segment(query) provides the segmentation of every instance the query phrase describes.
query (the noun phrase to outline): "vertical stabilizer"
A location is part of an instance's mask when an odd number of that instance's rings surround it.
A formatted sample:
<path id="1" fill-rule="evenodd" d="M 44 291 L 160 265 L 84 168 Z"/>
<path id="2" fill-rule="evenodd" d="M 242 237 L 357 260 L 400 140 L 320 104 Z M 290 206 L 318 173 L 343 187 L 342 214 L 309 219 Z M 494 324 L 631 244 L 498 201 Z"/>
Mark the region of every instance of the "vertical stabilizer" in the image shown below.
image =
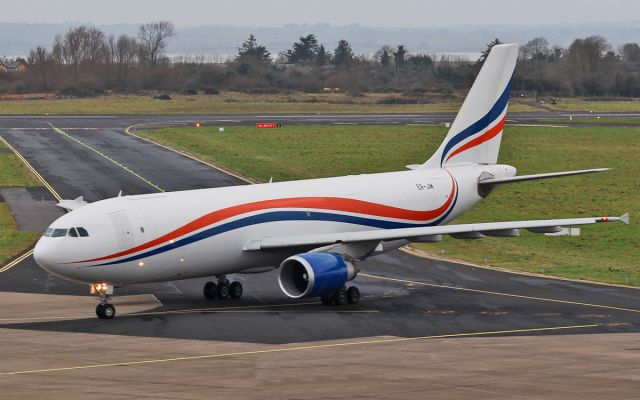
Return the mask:
<path id="1" fill-rule="evenodd" d="M 511 87 L 511 82 L 518 53 L 518 44 L 501 44 L 493 47 L 456 117 L 445 139 L 436 152 L 421 168 L 443 168 L 449 164 L 471 163 L 490 164 L 495 164 L 497 160 L 504 126 Z"/>

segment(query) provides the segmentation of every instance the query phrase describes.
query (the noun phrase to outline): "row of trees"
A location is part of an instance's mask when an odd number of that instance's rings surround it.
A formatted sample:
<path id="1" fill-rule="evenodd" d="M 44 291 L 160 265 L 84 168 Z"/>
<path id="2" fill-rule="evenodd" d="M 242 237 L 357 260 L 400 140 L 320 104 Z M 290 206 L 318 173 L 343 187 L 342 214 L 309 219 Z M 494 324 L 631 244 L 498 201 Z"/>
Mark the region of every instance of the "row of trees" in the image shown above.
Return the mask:
<path id="1" fill-rule="evenodd" d="M 497 39 L 489 43 L 478 60 L 472 61 L 446 56 L 435 58 L 426 54 L 413 54 L 404 46 L 382 46 L 374 55 L 356 55 L 347 40 L 340 40 L 331 51 L 312 34 L 301 37 L 286 51 L 275 56 L 252 35 L 238 47 L 238 54 L 220 63 L 208 63 L 204 57 L 182 58 L 172 61 L 163 53 L 175 30 L 170 22 L 163 21 L 141 25 L 137 36 L 107 36 L 97 28 L 80 26 L 56 37 L 51 48 L 38 47 L 30 52 L 28 59 L 28 72 L 22 75 L 0 75 L 0 91 L 8 92 L 33 91 L 53 91 L 69 95 L 93 95 L 109 90 L 125 92 L 145 90 L 176 91 L 215 93 L 219 90 L 277 92 L 299 90 L 314 92 L 329 87 L 357 93 L 367 91 L 404 92 L 413 95 L 430 91 L 448 92 L 460 88 L 468 88 L 492 46 L 501 42 Z M 602 36 L 576 39 L 568 48 L 553 47 L 542 37 L 535 38 L 522 46 L 514 82 L 514 90 L 545 95 L 616 96 L 640 96 L 640 45 L 629 42 L 615 51 Z"/>

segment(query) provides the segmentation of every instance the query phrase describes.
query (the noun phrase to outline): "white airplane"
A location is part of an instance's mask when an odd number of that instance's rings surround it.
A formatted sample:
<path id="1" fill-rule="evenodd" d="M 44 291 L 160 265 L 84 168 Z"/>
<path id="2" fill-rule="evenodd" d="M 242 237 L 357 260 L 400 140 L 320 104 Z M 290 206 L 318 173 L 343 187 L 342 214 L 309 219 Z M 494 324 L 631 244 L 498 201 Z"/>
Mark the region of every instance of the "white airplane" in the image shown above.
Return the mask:
<path id="1" fill-rule="evenodd" d="M 279 268 L 278 285 L 289 298 L 322 297 L 322 303 L 339 305 L 359 302 L 358 287 L 344 285 L 356 277 L 361 262 L 369 257 L 398 248 L 410 242 L 437 242 L 446 234 L 456 238 L 475 239 L 486 236 L 519 237 L 519 228 L 539 233 L 559 231 L 561 225 L 581 225 L 612 221 L 628 222 L 628 216 L 539 220 L 446 225 L 485 198 L 497 185 L 530 180 L 605 171 L 597 169 L 517 176 L 515 167 L 496 164 L 507 110 L 512 78 L 518 51 L 516 44 L 494 46 L 446 137 L 433 156 L 422 165 L 410 165 L 406 171 L 296 181 L 117 197 L 88 204 L 81 199 L 63 201 L 58 205 L 70 211 L 52 223 L 34 249 L 34 259 L 45 270 L 64 279 L 90 284 L 91 292 L 100 296 L 100 303 L 95 310 L 99 318 L 109 319 L 115 315 L 115 309 L 109 301 L 115 287 L 144 282 L 156 282 L 213 276 L 218 279 L 203 286 L 206 299 L 240 298 L 243 290 L 239 282 L 229 282 L 225 275 L 235 273 L 260 273 Z"/>

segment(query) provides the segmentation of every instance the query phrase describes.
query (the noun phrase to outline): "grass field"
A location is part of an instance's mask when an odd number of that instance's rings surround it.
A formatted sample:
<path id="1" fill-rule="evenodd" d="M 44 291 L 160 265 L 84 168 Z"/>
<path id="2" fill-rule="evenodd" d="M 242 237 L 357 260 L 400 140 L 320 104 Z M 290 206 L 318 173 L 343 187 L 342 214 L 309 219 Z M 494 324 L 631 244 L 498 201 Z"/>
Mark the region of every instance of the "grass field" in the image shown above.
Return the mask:
<path id="1" fill-rule="evenodd" d="M 0 202 L 0 266 L 9 259 L 27 249 L 41 234 L 41 232 L 18 231 L 14 219 L 7 204 Z M 38 182 L 15 156 L 13 153 L 4 153 L 7 149 L 0 141 L 0 187 L 25 187 L 38 186 Z"/>
<path id="2" fill-rule="evenodd" d="M 296 93 L 289 95 L 254 95 L 238 93 L 225 93 L 215 96 L 186 96 L 182 95 L 174 96 L 172 100 L 155 100 L 150 96 L 123 96 L 113 95 L 96 98 L 60 100 L 13 100 L 0 102 L 0 115 L 71 115 L 154 114 L 222 114 L 267 113 L 405 113 L 450 112 L 457 111 L 462 101 L 462 97 L 447 98 L 435 97 L 427 104 L 377 104 L 381 100 L 387 98 L 402 98 L 402 94 L 365 94 L 360 97 L 353 97 L 347 94 L 316 94 Z M 531 105 L 515 103 L 510 107 L 510 111 L 536 111 Z"/>
<path id="3" fill-rule="evenodd" d="M 548 237 L 523 232 L 521 238 L 507 239 L 488 238 L 478 241 L 466 241 L 447 238 L 440 244 L 417 245 L 430 252 L 460 259 L 497 266 L 560 276 L 634 285 L 640 285 L 640 268 L 637 263 L 640 252 L 640 227 L 634 217 L 640 215 L 640 164 L 638 158 L 640 128 L 582 128 L 507 127 L 499 162 L 515 165 L 521 174 L 607 166 L 616 169 L 602 174 L 507 185 L 498 189 L 484 202 L 462 217 L 456 222 L 477 222 L 521 219 L 615 215 L 631 212 L 632 225 L 612 224 L 583 227 L 581 237 Z M 398 170 L 408 164 L 422 162 L 430 156 L 445 135 L 445 128 L 437 126 L 287 126 L 281 129 L 261 130 L 250 127 L 227 127 L 225 133 L 220 134 L 215 127 L 165 129 L 141 133 L 146 136 L 196 155 L 262 181 L 295 179 Z"/>
<path id="4" fill-rule="evenodd" d="M 640 112 L 640 99 L 601 100 L 595 100 L 579 98 L 563 98 L 558 100 L 558 104 L 553 105 L 549 103 L 545 104 L 546 107 L 561 111 L 598 112 Z"/>

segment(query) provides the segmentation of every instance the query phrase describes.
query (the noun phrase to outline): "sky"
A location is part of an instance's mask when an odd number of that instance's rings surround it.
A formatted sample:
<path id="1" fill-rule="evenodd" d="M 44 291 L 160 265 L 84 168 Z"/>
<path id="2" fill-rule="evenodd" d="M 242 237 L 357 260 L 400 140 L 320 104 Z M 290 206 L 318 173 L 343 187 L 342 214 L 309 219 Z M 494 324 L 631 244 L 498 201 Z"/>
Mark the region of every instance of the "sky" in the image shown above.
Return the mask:
<path id="1" fill-rule="evenodd" d="M 529 25 L 616 22 L 640 20 L 640 0 L 634 0 L 464 0 L 450 1 L 433 0 L 255 0 L 40 0 L 0 0 L 0 21 L 38 23 L 80 22 L 101 25 L 124 23 L 140 23 L 156 20 L 170 20 L 178 27 L 187 27 L 209 25 L 223 25 L 267 27 L 278 27 L 288 23 L 303 24 L 328 23 L 339 26 L 353 24 L 380 27 L 423 27 L 481 25 Z"/>

